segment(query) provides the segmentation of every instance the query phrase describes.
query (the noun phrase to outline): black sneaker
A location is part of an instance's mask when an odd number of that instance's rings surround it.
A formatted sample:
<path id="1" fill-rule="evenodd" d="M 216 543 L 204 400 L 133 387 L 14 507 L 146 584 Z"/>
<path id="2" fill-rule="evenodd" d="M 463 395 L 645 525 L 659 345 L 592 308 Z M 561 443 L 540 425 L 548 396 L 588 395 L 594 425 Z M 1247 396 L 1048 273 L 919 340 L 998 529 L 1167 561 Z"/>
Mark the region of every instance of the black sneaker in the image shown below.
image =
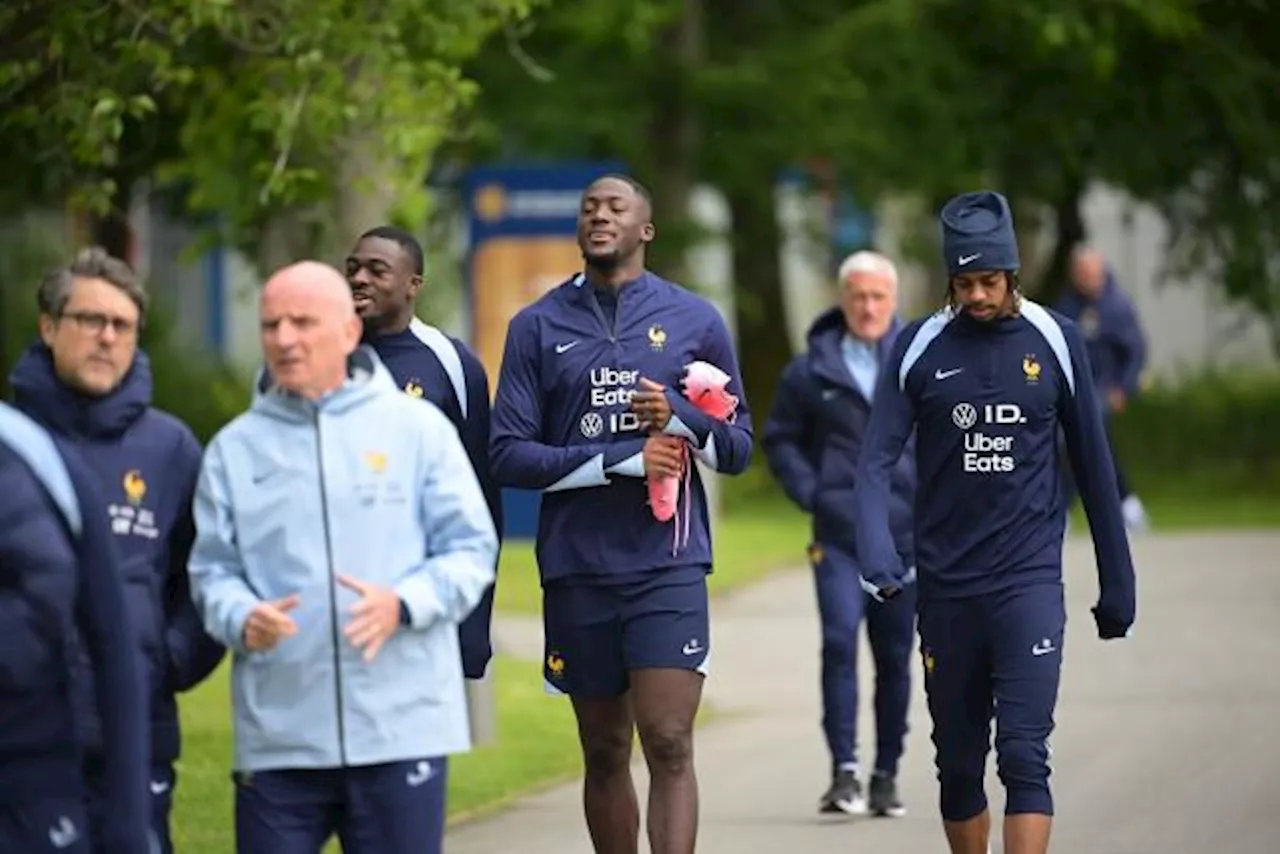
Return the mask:
<path id="1" fill-rule="evenodd" d="M 863 815 L 867 813 L 868 805 L 862 786 L 854 772 L 841 770 L 836 773 L 830 787 L 820 800 L 820 813 L 843 813 L 851 815 Z"/>
<path id="2" fill-rule="evenodd" d="M 870 778 L 869 789 L 869 809 L 872 814 L 879 817 L 903 817 L 906 813 L 906 808 L 898 796 L 895 778 L 885 775 L 875 774 Z"/>

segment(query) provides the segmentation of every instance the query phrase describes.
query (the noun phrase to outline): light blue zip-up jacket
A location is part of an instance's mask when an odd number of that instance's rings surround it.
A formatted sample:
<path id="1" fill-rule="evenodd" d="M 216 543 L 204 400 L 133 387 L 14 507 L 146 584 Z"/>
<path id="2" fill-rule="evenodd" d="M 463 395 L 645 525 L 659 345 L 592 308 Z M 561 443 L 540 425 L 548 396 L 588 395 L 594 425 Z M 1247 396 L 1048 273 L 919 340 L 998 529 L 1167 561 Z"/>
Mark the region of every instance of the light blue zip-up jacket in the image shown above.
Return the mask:
<path id="1" fill-rule="evenodd" d="M 471 746 L 457 629 L 493 580 L 498 540 L 483 495 L 455 429 L 442 412 L 400 392 L 375 354 L 364 346 L 353 355 L 350 380 L 317 404 L 259 384 L 253 405 L 215 436 L 205 455 L 194 507 L 197 535 L 190 561 L 191 592 L 208 632 L 233 651 L 232 682 L 236 770 L 311 769 L 369 765 L 464 752 Z M 412 617 L 367 664 L 343 633 L 358 595 L 337 583 L 337 574 L 395 589 Z M 244 622 L 256 604 L 298 593 L 300 604 L 290 613 L 299 629 L 267 652 L 247 652 L 243 639 Z"/>

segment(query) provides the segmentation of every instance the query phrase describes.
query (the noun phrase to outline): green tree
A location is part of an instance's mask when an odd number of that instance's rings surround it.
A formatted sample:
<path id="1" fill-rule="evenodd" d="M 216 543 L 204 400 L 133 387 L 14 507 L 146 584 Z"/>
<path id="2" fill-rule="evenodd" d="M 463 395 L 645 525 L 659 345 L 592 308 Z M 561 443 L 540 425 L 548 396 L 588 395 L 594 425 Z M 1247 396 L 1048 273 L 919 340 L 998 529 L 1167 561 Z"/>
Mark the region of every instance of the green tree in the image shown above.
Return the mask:
<path id="1" fill-rule="evenodd" d="M 0 137 L 15 181 L 4 200 L 12 207 L 72 193 L 75 202 L 107 216 L 135 177 L 149 175 L 185 186 L 191 211 L 221 215 L 225 239 L 256 252 L 271 222 L 293 218 L 292 236 L 314 244 L 355 192 L 375 196 L 382 214 L 417 223 L 426 211 L 422 181 L 435 150 L 449 132 L 455 112 L 475 96 L 476 88 L 459 69 L 491 33 L 528 12 L 531 0 L 376 0 L 370 4 L 338 0 L 161 0 L 145 3 L 134 0 L 44 2 L 13 0 L 0 7 Z"/>
<path id="2" fill-rule="evenodd" d="M 1259 3 L 1180 0 L 867 0 L 862 2 L 754 0 L 649 0 L 637 3 L 556 4 L 533 14 L 517 37 L 489 44 L 471 66 L 483 89 L 470 156 L 621 157 L 659 193 L 660 225 L 666 233 L 681 212 L 679 189 L 696 179 L 717 185 L 728 197 L 732 212 L 738 324 L 749 394 L 757 411 L 768 407 L 774 382 L 786 357 L 772 184 L 781 168 L 822 162 L 864 202 L 899 194 L 926 201 L 925 236 L 936 238 L 935 210 L 949 194 L 985 185 L 1009 194 L 1029 240 L 1046 210 L 1054 228 L 1048 272 L 1027 286 L 1051 299 L 1070 249 L 1084 234 L 1080 196 L 1098 178 L 1161 206 L 1176 227 L 1172 257 L 1202 258 L 1210 248 L 1221 265 L 1227 289 L 1268 307 L 1280 300 L 1262 261 L 1276 257 L 1275 151 L 1280 150 L 1273 52 L 1276 13 Z M 656 255 L 658 270 L 679 270 L 668 253 Z M 658 253 L 684 248 L 667 235 Z"/>

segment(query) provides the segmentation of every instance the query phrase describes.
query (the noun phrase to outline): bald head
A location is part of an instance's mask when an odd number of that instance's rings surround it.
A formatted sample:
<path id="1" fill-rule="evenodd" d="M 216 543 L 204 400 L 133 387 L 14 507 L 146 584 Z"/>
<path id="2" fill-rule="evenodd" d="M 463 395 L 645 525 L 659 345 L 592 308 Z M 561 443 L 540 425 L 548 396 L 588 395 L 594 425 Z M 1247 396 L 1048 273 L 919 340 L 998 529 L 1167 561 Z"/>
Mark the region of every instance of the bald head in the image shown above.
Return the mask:
<path id="1" fill-rule="evenodd" d="M 262 300 L 267 300 L 270 294 L 277 292 L 300 295 L 330 306 L 339 313 L 355 313 L 355 308 L 349 285 L 340 272 L 327 264 L 315 261 L 303 261 L 281 268 L 269 278 L 263 287 Z"/>
<path id="2" fill-rule="evenodd" d="M 264 356 L 273 381 L 281 388 L 311 399 L 316 399 L 340 387 L 347 377 L 347 359 L 360 343 L 361 327 L 347 282 L 335 268 L 315 261 L 303 261 L 283 268 L 272 275 L 263 287 L 260 303 L 260 315 Z"/>
<path id="3" fill-rule="evenodd" d="M 1078 246 L 1073 250 L 1071 260 L 1071 278 L 1076 289 L 1085 297 L 1091 299 L 1095 298 L 1102 292 L 1106 282 L 1106 261 L 1101 252 L 1091 246 Z"/>

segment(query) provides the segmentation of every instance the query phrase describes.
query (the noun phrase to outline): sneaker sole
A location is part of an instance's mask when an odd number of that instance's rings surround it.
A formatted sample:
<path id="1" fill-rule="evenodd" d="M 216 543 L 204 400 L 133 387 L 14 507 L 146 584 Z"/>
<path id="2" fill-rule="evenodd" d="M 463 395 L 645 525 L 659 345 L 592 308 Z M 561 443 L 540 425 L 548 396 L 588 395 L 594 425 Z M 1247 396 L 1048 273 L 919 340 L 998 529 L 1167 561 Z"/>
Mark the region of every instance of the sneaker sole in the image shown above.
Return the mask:
<path id="1" fill-rule="evenodd" d="M 873 810 L 873 814 L 877 817 L 900 818 L 906 816 L 907 810 L 905 805 L 886 809 L 882 808 Z"/>
<path id="2" fill-rule="evenodd" d="M 848 815 L 857 816 L 867 815 L 869 811 L 868 805 L 865 799 L 855 799 L 851 801 L 836 801 L 831 804 L 838 811 Z"/>

